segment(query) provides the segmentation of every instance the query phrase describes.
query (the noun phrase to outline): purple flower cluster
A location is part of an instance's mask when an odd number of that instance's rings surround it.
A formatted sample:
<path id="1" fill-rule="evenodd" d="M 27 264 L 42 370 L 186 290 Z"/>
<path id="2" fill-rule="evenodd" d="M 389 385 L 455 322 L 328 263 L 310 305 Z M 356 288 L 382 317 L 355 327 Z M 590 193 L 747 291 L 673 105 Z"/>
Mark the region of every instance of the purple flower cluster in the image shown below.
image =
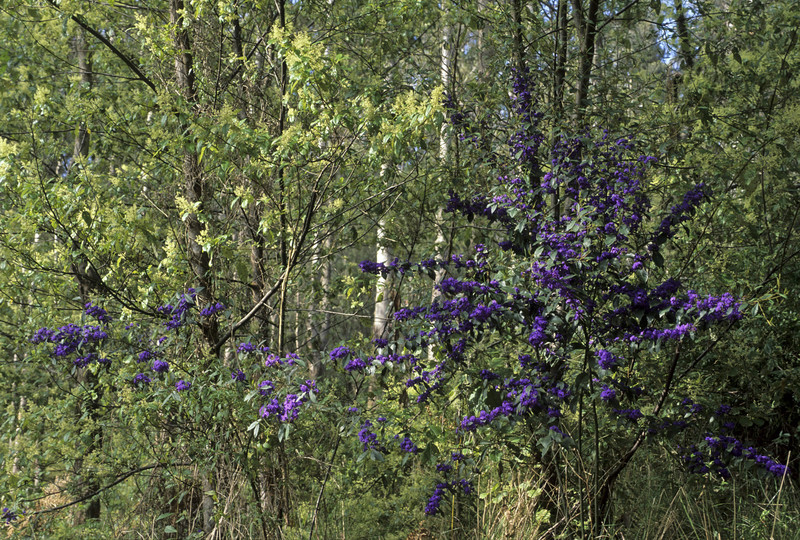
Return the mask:
<path id="1" fill-rule="evenodd" d="M 272 354 L 268 355 L 265 361 L 265 367 L 269 368 L 279 366 L 289 366 L 294 365 L 297 358 L 298 358 L 296 354 L 292 353 L 288 353 L 282 358 L 278 357 L 278 355 Z"/>
<path id="2" fill-rule="evenodd" d="M 220 302 L 216 302 L 216 303 L 201 310 L 200 309 L 199 315 L 202 317 L 209 317 L 217 313 L 225 310 L 226 306 Z"/>
<path id="3" fill-rule="evenodd" d="M 365 452 L 371 449 L 374 449 L 378 451 L 384 451 L 384 447 L 378 440 L 377 434 L 370 429 L 373 427 L 372 421 L 366 420 L 362 425 L 358 435 L 360 441 Z"/>
<path id="4" fill-rule="evenodd" d="M 178 392 L 186 391 L 190 389 L 192 385 L 191 382 L 186 381 L 182 379 L 177 382 L 176 381 L 175 387 Z"/>
<path id="5" fill-rule="evenodd" d="M 460 428 L 466 432 L 474 431 L 479 427 L 488 425 L 492 422 L 499 416 L 511 416 L 514 412 L 514 407 L 508 401 L 504 401 L 501 405 L 489 411 L 482 410 L 477 416 L 474 415 L 463 417 Z"/>
<path id="6" fill-rule="evenodd" d="M 163 360 L 155 359 L 152 365 L 151 370 L 158 373 L 165 373 L 169 371 L 169 363 Z"/>
<path id="7" fill-rule="evenodd" d="M 417 446 L 410 438 L 406 436 L 401 440 L 400 445 L 400 449 L 405 452 L 413 454 L 419 453 L 419 450 Z"/>
<path id="8" fill-rule="evenodd" d="M 107 331 L 99 326 L 87 325 L 81 326 L 73 324 L 68 324 L 55 330 L 44 328 L 39 329 L 33 336 L 30 341 L 35 344 L 48 342 L 54 344 L 51 354 L 53 357 L 62 358 L 70 355 L 76 352 L 80 349 L 90 348 L 99 344 L 108 337 Z"/>
<path id="9" fill-rule="evenodd" d="M 336 361 L 345 359 L 352 354 L 351 349 L 345 346 L 337 347 L 330 351 L 329 356 L 332 361 Z"/>
<path id="10" fill-rule="evenodd" d="M 616 368 L 620 363 L 620 359 L 612 353 L 604 349 L 602 349 L 595 352 L 598 359 L 597 363 L 600 368 L 606 370 L 612 370 Z"/>
<path id="11" fill-rule="evenodd" d="M 273 393 L 275 389 L 275 385 L 272 381 L 268 380 L 262 380 L 258 386 L 260 395 L 266 397 Z"/>
<path id="12" fill-rule="evenodd" d="M 256 347 L 250 342 L 241 342 L 237 348 L 237 352 L 241 354 L 244 354 L 251 353 L 256 351 Z"/>
<path id="13" fill-rule="evenodd" d="M 388 362 L 413 366 L 417 364 L 417 358 L 412 355 L 405 355 L 391 354 L 385 355 L 381 354 L 369 356 L 363 358 L 359 357 L 349 358 L 354 354 L 349 348 L 343 347 L 339 347 L 330 352 L 330 356 L 332 360 L 345 360 L 350 358 L 344 366 L 344 370 L 348 372 L 364 372 L 369 365 L 384 365 Z"/>
<path id="14" fill-rule="evenodd" d="M 470 495 L 473 491 L 473 487 L 471 483 L 465 479 L 437 483 L 431 496 L 425 508 L 425 514 L 432 516 L 437 515 L 446 490 L 455 493 L 460 490 L 464 495 Z"/>
<path id="15" fill-rule="evenodd" d="M 287 394 L 282 402 L 277 397 L 261 407 L 259 413 L 262 418 L 267 418 L 272 417 L 284 423 L 292 423 L 299 415 L 299 411 L 304 401 L 295 394 Z"/>
<path id="16" fill-rule="evenodd" d="M 316 385 L 316 381 L 312 380 L 305 380 L 305 382 L 299 385 L 300 392 L 308 394 L 314 393 L 315 394 L 320 393 Z"/>
<path id="17" fill-rule="evenodd" d="M 18 516 L 17 512 L 13 511 L 7 507 L 2 508 L 2 514 L 0 517 L 5 523 L 7 525 L 17 520 L 19 516 Z"/>
<path id="18" fill-rule="evenodd" d="M 621 418 L 624 418 L 630 421 L 635 422 L 640 419 L 644 417 L 643 413 L 638 409 L 634 408 L 624 409 L 613 408 L 612 410 L 615 414 Z"/>
<path id="19" fill-rule="evenodd" d="M 663 219 L 660 225 L 652 235 L 650 251 L 658 250 L 659 246 L 675 235 L 677 226 L 678 225 L 690 219 L 700 204 L 705 200 L 710 198 L 712 194 L 710 188 L 702 183 L 695 185 L 692 189 L 686 192 L 681 203 L 671 207 L 669 215 Z"/>
<path id="20" fill-rule="evenodd" d="M 29 341 L 34 344 L 48 343 L 53 345 L 49 353 L 53 358 L 65 359 L 72 356 L 72 365 L 78 368 L 84 368 L 93 363 L 110 366 L 111 360 L 100 355 L 98 348 L 108 339 L 107 324 L 110 320 L 105 311 L 100 308 L 93 307 L 89 302 L 87 309 L 92 310 L 92 315 L 102 323 L 103 327 L 92 325 L 82 325 L 68 324 L 55 330 L 47 328 L 40 328 Z"/>
<path id="21" fill-rule="evenodd" d="M 185 324 L 187 311 L 195 305 L 196 292 L 194 288 L 189 288 L 187 294 L 181 295 L 177 304 L 178 305 L 168 304 L 158 307 L 157 311 L 163 315 L 171 317 L 164 324 L 168 330 L 176 330 Z"/>
<path id="22" fill-rule="evenodd" d="M 278 422 L 290 423 L 297 419 L 303 406 L 307 405 L 308 401 L 315 399 L 314 395 L 320 393 L 314 380 L 306 380 L 298 385 L 295 392 L 288 391 L 282 398 L 276 387 L 276 383 L 271 380 L 261 380 L 257 385 L 259 395 L 270 400 L 259 408 L 259 417 L 264 418 L 270 418 Z M 281 368 L 294 366 L 298 358 L 297 354 L 289 353 L 282 358 L 274 354 L 269 354 L 269 347 L 263 347 L 257 348 L 249 342 L 239 344 L 238 353 L 245 354 L 267 355 L 263 365 L 267 368 Z M 246 383 L 248 379 L 247 374 L 239 368 L 231 372 L 231 380 L 237 383 Z"/>
<path id="23" fill-rule="evenodd" d="M 687 452 L 681 457 L 689 472 L 697 474 L 705 474 L 713 472 L 726 479 L 731 477 L 729 466 L 731 461 L 742 461 L 747 460 L 751 461 L 768 473 L 779 478 L 790 473 L 788 467 L 775 461 L 768 456 L 760 453 L 752 446 L 746 447 L 740 440 L 728 435 L 715 435 L 708 433 L 701 445 L 692 445 L 687 448 Z"/>
<path id="24" fill-rule="evenodd" d="M 100 307 L 93 305 L 90 301 L 84 305 L 86 315 L 94 318 L 102 324 L 107 324 L 111 322 L 112 318 L 108 315 L 107 311 Z"/>
<path id="25" fill-rule="evenodd" d="M 137 386 L 140 385 L 146 385 L 151 383 L 151 381 L 150 377 L 143 373 L 138 373 L 138 374 L 134 376 L 132 383 Z"/>
<path id="26" fill-rule="evenodd" d="M 616 399 L 616 390 L 604 384 L 602 387 L 602 390 L 600 396 L 602 401 L 611 402 Z"/>
<path id="27" fill-rule="evenodd" d="M 159 355 L 149 350 L 144 350 L 139 353 L 137 360 L 137 364 L 138 363 L 146 362 L 157 357 Z"/>

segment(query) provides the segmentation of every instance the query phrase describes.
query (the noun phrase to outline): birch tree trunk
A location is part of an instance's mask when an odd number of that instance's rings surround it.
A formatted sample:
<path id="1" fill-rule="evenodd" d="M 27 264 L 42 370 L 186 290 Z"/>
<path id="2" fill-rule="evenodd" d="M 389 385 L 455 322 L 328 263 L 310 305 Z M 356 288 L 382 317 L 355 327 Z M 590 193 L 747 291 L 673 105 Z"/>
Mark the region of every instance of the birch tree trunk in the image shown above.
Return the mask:
<path id="1" fill-rule="evenodd" d="M 447 2 L 443 2 L 443 15 L 445 22 L 442 32 L 442 38 L 440 68 L 440 75 L 441 85 L 455 102 L 454 92 L 453 63 L 454 47 L 452 41 L 452 28 L 446 21 L 449 9 Z M 447 183 L 448 169 L 447 164 L 450 151 L 450 146 L 445 125 L 443 124 L 440 130 L 439 139 L 439 162 L 442 172 L 439 179 L 439 184 L 443 187 Z M 438 258 L 443 259 L 447 254 L 447 239 L 445 233 L 444 216 L 443 209 L 438 207 L 435 216 L 436 238 L 434 244 L 434 250 Z M 444 277 L 445 273 L 445 268 L 437 268 L 432 293 L 432 301 L 440 296 L 440 292 L 435 286 L 439 284 Z M 429 357 L 433 350 L 429 348 Z"/>
<path id="2" fill-rule="evenodd" d="M 386 339 L 388 335 L 388 329 L 389 315 L 391 307 L 392 283 L 392 279 L 390 275 L 385 276 L 381 275 L 377 279 L 375 298 L 375 303 L 373 317 L 373 339 Z M 378 222 L 376 232 L 376 263 L 388 263 L 391 259 L 391 252 L 386 239 L 386 224 L 385 215 L 382 215 Z M 386 178 L 390 165 L 385 163 L 381 167 L 381 177 Z"/>

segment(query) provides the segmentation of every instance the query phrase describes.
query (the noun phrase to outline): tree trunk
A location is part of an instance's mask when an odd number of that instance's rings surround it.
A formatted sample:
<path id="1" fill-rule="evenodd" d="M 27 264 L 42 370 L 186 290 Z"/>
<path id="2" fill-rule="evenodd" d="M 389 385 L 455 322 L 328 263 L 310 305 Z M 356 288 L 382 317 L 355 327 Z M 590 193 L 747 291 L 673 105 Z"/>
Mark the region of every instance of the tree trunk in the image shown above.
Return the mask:
<path id="1" fill-rule="evenodd" d="M 596 37 L 598 16 L 600 11 L 599 6 L 600 0 L 589 0 L 589 4 L 585 14 L 580 0 L 572 0 L 573 8 L 573 15 L 579 40 L 578 76 L 576 85 L 574 122 L 576 129 L 580 129 L 588 102 L 588 91 L 592 72 Z"/>
<path id="2" fill-rule="evenodd" d="M 440 69 L 441 84 L 452 100 L 456 101 L 453 71 L 453 63 L 454 49 L 451 25 L 445 23 L 442 33 L 442 39 Z M 447 161 L 450 153 L 450 146 L 445 125 L 442 125 L 439 138 L 439 161 L 442 171 L 438 182 L 442 185 L 440 191 L 444 191 L 444 186 L 447 182 L 449 174 Z M 444 213 L 440 206 L 436 211 L 435 218 L 436 236 L 434 244 L 434 251 L 440 259 L 445 256 L 447 248 L 447 239 L 445 234 Z M 444 268 L 437 268 L 432 291 L 432 302 L 441 294 L 435 286 L 444 278 L 445 272 Z M 449 7 L 446 3 L 443 3 L 445 18 L 448 14 Z M 429 356 L 433 355 L 433 349 L 429 347 Z"/>
<path id="3" fill-rule="evenodd" d="M 675 0 L 676 23 L 679 42 L 679 47 L 682 66 L 683 70 L 692 70 L 694 63 L 693 52 L 689 37 L 686 18 L 686 14 L 682 0 Z"/>
<path id="4" fill-rule="evenodd" d="M 190 140 L 184 151 L 182 168 L 184 183 L 184 195 L 189 203 L 197 206 L 197 212 L 190 212 L 185 221 L 188 245 L 188 257 L 190 266 L 199 286 L 197 294 L 197 301 L 202 307 L 213 304 L 214 298 L 213 282 L 210 270 L 210 258 L 198 241 L 205 229 L 198 216 L 202 212 L 207 195 L 198 155 L 195 149 L 194 141 Z M 194 110 L 197 102 L 191 40 L 187 24 L 186 9 L 183 0 L 170 0 L 170 21 L 173 28 L 173 38 L 176 51 L 175 72 L 178 88 L 183 98 Z M 207 344 L 211 346 L 218 341 L 218 325 L 215 317 L 207 317 L 199 321 Z M 183 135 L 190 136 L 191 126 L 186 122 L 182 125 Z"/>
<path id="5" fill-rule="evenodd" d="M 81 368 L 78 373 L 78 381 L 84 386 L 94 391 L 94 397 L 88 392 L 79 400 L 77 413 L 79 417 L 84 416 L 84 408 L 93 426 L 99 426 L 99 411 L 102 389 L 98 384 L 97 377 L 89 369 Z M 82 306 L 89 302 L 91 290 L 101 283 L 100 277 L 84 256 L 78 255 L 77 260 L 73 262 L 73 269 L 78 284 Z M 91 52 L 88 47 L 83 29 L 79 29 L 74 39 L 75 54 L 80 72 L 82 91 L 90 91 L 93 83 Z M 79 122 L 73 144 L 72 167 L 88 157 L 90 141 L 90 134 L 85 122 Z M 98 492 L 101 487 L 94 471 L 84 469 L 83 459 L 77 459 L 74 466 L 75 473 L 85 486 L 80 490 L 86 495 Z M 88 519 L 98 520 L 101 514 L 100 498 L 96 497 L 89 499 L 85 510 L 77 510 L 74 518 L 76 525 Z M 103 437 L 102 428 L 93 427 L 90 436 L 90 441 L 85 451 L 85 456 L 90 456 L 101 449 Z M 80 252 L 81 247 L 79 238 L 72 237 L 73 248 Z"/>
<path id="6" fill-rule="evenodd" d="M 377 279 L 375 302 L 373 318 L 373 339 L 386 339 L 388 335 L 389 314 L 391 305 L 391 292 L 392 276 L 390 275 L 385 277 L 381 275 Z M 386 263 L 390 261 L 391 253 L 386 241 L 385 234 L 385 218 L 381 217 L 376 230 L 376 263 Z"/>
<path id="7" fill-rule="evenodd" d="M 198 241 L 205 229 L 197 214 L 202 213 L 206 195 L 202 171 L 194 142 L 190 141 L 185 147 L 183 158 L 184 195 L 189 203 L 197 206 L 197 212 L 190 213 L 185 220 L 187 236 L 189 264 L 199 286 L 197 293 L 197 302 L 204 307 L 213 304 L 214 296 L 209 254 L 203 250 Z M 196 110 L 197 102 L 191 40 L 186 6 L 182 0 L 169 0 L 170 22 L 173 29 L 173 43 L 176 50 L 175 65 L 175 73 L 177 85 L 182 97 L 191 108 Z M 214 504 L 210 489 L 206 489 L 209 471 L 200 471 L 203 478 L 203 529 L 207 533 L 213 529 L 213 512 L 208 511 Z M 218 340 L 218 324 L 215 317 L 203 317 L 200 322 L 206 344 L 212 349 Z M 190 136 L 191 127 L 186 121 L 182 126 L 183 136 Z"/>

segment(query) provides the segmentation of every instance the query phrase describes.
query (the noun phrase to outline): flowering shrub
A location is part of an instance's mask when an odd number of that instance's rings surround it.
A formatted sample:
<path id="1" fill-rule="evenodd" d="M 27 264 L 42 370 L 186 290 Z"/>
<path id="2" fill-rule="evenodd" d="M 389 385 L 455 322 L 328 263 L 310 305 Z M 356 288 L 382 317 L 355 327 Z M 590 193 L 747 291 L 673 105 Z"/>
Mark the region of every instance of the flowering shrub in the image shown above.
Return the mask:
<path id="1" fill-rule="evenodd" d="M 393 273 L 430 275 L 435 266 L 447 273 L 435 286 L 440 295 L 429 304 L 399 309 L 393 317 L 400 336 L 383 355 L 362 357 L 343 347 L 330 353 L 348 372 L 366 372 L 390 362 L 411 372 L 404 385 L 421 405 L 459 389 L 472 411 L 453 421 L 458 439 L 465 441 L 454 456 L 468 456 L 465 463 L 439 463 L 436 470 L 443 474 L 426 507 L 427 514 L 437 514 L 445 492 L 470 493 L 469 478 L 477 461 L 468 459 L 483 430 L 497 427 L 504 434 L 533 430 L 542 454 L 561 452 L 592 492 L 578 496 L 577 507 L 590 506 L 594 524 L 604 515 L 615 479 L 644 443 L 657 437 L 674 441 L 690 471 L 728 477 L 730 465 L 747 459 L 777 477 L 787 472 L 783 466 L 728 436 L 708 432 L 711 416 L 698 407 L 685 412 L 676 396 L 683 379 L 698 368 L 704 353 L 695 341 L 708 349 L 714 343 L 702 340 L 702 332 L 714 325 L 730 326 L 743 317 L 744 303 L 730 294 L 703 294 L 687 288 L 678 277 L 669 277 L 664 261 L 669 242 L 712 193 L 699 182 L 652 229 L 647 217 L 653 209 L 645 191 L 647 173 L 657 158 L 636 154 L 634 141 L 604 133 L 556 140 L 544 165 L 539 163 L 542 140 L 525 73 L 516 76 L 514 108 L 522 128 L 510 138 L 512 160 L 490 194 L 451 194 L 447 210 L 471 219 L 481 215 L 496 231 L 468 255 L 454 256 L 448 260 L 361 262 L 362 272 L 385 276 Z M 366 422 L 359 436 L 365 450 L 377 448 L 377 441 Z M 701 442 L 691 446 L 679 441 L 699 437 Z M 562 524 L 575 517 L 572 509 L 562 516 Z M 514 169 L 531 173 L 527 178 L 513 173 Z M 465 117 L 452 115 L 463 127 Z"/>
<path id="2" fill-rule="evenodd" d="M 244 342 L 234 346 L 233 364 L 228 367 L 224 361 L 205 363 L 196 341 L 200 334 L 197 322 L 203 317 L 218 316 L 225 309 L 222 303 L 197 311 L 195 290 L 189 289 L 186 294 L 178 294 L 176 302 L 157 308 L 155 318 L 126 325 L 110 316 L 102 307 L 87 303 L 79 323 L 70 323 L 57 328 L 39 328 L 28 341 L 43 354 L 30 356 L 38 360 L 50 359 L 56 370 L 66 371 L 87 390 L 83 406 L 125 410 L 124 422 L 143 422 L 130 430 L 139 433 L 150 433 L 152 428 L 169 431 L 171 441 L 158 436 L 138 450 L 145 454 L 151 447 L 157 461 L 173 452 L 188 453 L 193 446 L 205 460 L 208 443 L 205 432 L 210 424 L 236 434 L 234 438 L 248 440 L 265 450 L 287 437 L 290 425 L 315 401 L 319 391 L 315 381 L 303 377 L 304 364 L 297 354 L 290 353 L 281 357 L 271 353 L 269 348 Z M 7 524 L 13 522 L 21 510 L 5 508 L 2 517 Z M 247 452 L 249 445 L 232 450 Z M 41 513 L 38 509 L 28 513 L 34 515 Z"/>

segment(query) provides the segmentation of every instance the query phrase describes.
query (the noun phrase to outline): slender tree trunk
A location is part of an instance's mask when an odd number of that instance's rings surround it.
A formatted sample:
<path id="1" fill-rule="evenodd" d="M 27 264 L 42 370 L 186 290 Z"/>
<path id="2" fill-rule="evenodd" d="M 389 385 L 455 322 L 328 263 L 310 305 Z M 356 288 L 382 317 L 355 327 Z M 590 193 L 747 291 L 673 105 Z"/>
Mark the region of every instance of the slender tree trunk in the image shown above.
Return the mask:
<path id="1" fill-rule="evenodd" d="M 184 151 L 182 168 L 184 184 L 184 195 L 189 203 L 197 206 L 197 213 L 191 212 L 185 220 L 188 244 L 188 252 L 189 264 L 199 286 L 197 294 L 198 303 L 202 306 L 212 305 L 214 298 L 213 280 L 211 275 L 209 254 L 202 249 L 199 240 L 205 228 L 197 214 L 202 213 L 207 194 L 199 158 L 192 140 Z M 169 0 L 170 22 L 173 29 L 173 43 L 176 50 L 175 65 L 176 82 L 181 96 L 194 110 L 197 106 L 197 99 L 189 22 L 186 10 L 190 8 L 181 0 Z M 213 513 L 206 510 L 213 507 L 212 490 L 205 487 L 210 471 L 200 471 L 203 478 L 203 497 L 202 501 L 203 529 L 208 534 L 214 529 Z M 200 323 L 205 341 L 211 349 L 218 340 L 219 332 L 216 317 L 204 317 Z M 190 136 L 191 127 L 188 122 L 182 125 L 183 135 Z"/>
<path id="2" fill-rule="evenodd" d="M 19 407 L 15 418 L 16 422 L 16 426 L 14 438 L 9 441 L 11 453 L 13 456 L 11 472 L 14 476 L 20 473 L 19 458 L 18 452 L 22 430 L 21 426 L 24 413 L 26 406 L 26 398 L 23 394 L 19 399 Z M 15 366 L 17 360 L 15 355 Z"/>
<path id="3" fill-rule="evenodd" d="M 86 415 L 93 426 L 90 436 L 90 441 L 85 451 L 85 456 L 91 456 L 102 448 L 103 434 L 100 424 L 99 402 L 102 398 L 102 389 L 98 384 L 97 377 L 88 369 L 82 367 L 77 375 L 82 386 L 93 389 L 93 393 L 85 393 L 79 401 L 77 413 L 79 417 Z M 75 54 L 80 74 L 81 91 L 90 91 L 93 85 L 92 62 L 91 52 L 88 46 L 83 29 L 79 29 L 74 39 Z M 84 256 L 80 254 L 72 266 L 78 283 L 82 306 L 90 301 L 91 289 L 98 287 L 101 282 L 100 278 Z M 74 139 L 72 166 L 87 159 L 90 146 L 90 135 L 86 122 L 80 122 Z M 84 459 L 77 459 L 74 466 L 75 473 L 85 486 L 81 490 L 86 494 L 97 493 L 101 487 L 95 473 L 84 468 Z M 85 510 L 77 510 L 74 519 L 77 525 L 88 519 L 98 520 L 101 514 L 101 506 L 99 497 L 94 497 L 89 500 Z M 80 239 L 72 237 L 73 248 L 80 253 Z"/>
<path id="4" fill-rule="evenodd" d="M 392 279 L 391 275 L 385 277 L 381 275 L 377 279 L 375 302 L 373 317 L 373 339 L 386 339 L 388 330 L 389 314 L 391 306 L 391 289 Z M 376 232 L 376 263 L 386 263 L 390 261 L 391 257 L 391 253 L 386 241 L 385 232 L 385 220 L 382 216 L 378 224 Z"/>
<path id="5" fill-rule="evenodd" d="M 563 120 L 563 106 L 564 86 L 566 73 L 568 34 L 567 36 L 568 16 L 568 0 L 558 0 L 554 36 L 555 44 L 553 95 L 554 124 L 557 128 Z"/>
<path id="6" fill-rule="evenodd" d="M 589 88 L 593 65 L 598 16 L 600 11 L 600 0 L 589 0 L 586 11 L 580 0 L 572 0 L 575 25 L 579 39 L 578 74 L 576 85 L 574 125 L 579 129 L 584 117 L 586 108 L 588 104 Z"/>
<path id="7" fill-rule="evenodd" d="M 692 70 L 694 63 L 693 49 L 689 37 L 686 16 L 686 12 L 682 0 L 675 0 L 674 4 L 675 8 L 677 32 L 679 41 L 679 47 L 682 66 L 683 70 Z"/>
<path id="8" fill-rule="evenodd" d="M 184 195 L 190 204 L 197 205 L 198 211 L 190 213 L 185 220 L 187 234 L 189 263 L 199 285 L 197 296 L 198 303 L 202 306 L 211 305 L 214 300 L 213 282 L 210 270 L 210 258 L 198 241 L 205 229 L 197 214 L 202 213 L 207 194 L 203 175 L 195 145 L 190 143 L 184 152 L 182 169 L 184 182 Z M 183 99 L 193 108 L 197 108 L 197 101 L 191 39 L 186 10 L 188 9 L 183 0 L 169 0 L 170 20 L 173 30 L 173 40 L 176 51 L 175 70 L 177 85 Z M 206 342 L 212 346 L 218 341 L 218 324 L 215 317 L 205 317 L 200 323 Z M 187 123 L 182 126 L 185 135 L 190 135 L 191 126 Z"/>
<path id="9" fill-rule="evenodd" d="M 555 142 L 555 133 L 561 128 L 564 121 L 564 89 L 566 76 L 568 31 L 568 0 L 558 0 L 557 10 L 555 23 L 556 27 L 554 34 L 555 38 L 555 46 L 553 94 L 553 134 L 551 138 L 551 148 Z M 560 189 L 558 185 L 552 194 L 550 203 L 553 219 L 556 223 L 560 218 Z"/>
<path id="10" fill-rule="evenodd" d="M 513 44 L 513 59 L 514 67 L 518 70 L 523 70 L 525 66 L 525 49 L 523 39 L 522 10 L 523 8 L 521 0 L 512 0 L 511 4 L 513 29 L 512 28 Z"/>
<path id="11" fill-rule="evenodd" d="M 445 22 L 442 33 L 442 38 L 440 68 L 440 76 L 441 84 L 454 102 L 456 101 L 453 68 L 454 45 L 451 26 Z M 444 191 L 444 186 L 447 182 L 449 176 L 448 167 L 448 160 L 450 152 L 450 146 L 445 124 L 441 126 L 439 138 L 439 161 L 442 172 L 438 182 L 443 185 L 440 191 Z M 444 213 L 440 206 L 436 211 L 435 218 L 436 237 L 434 244 L 434 251 L 440 259 L 445 256 L 447 249 L 447 238 L 445 234 Z M 437 268 L 432 293 L 432 301 L 440 296 L 439 290 L 435 287 L 444 278 L 445 272 L 444 268 Z M 443 3 L 444 18 L 448 16 L 449 4 Z M 429 347 L 429 356 L 433 355 L 433 348 Z"/>
<path id="12" fill-rule="evenodd" d="M 281 267 L 285 271 L 288 265 L 288 246 L 287 242 L 288 230 L 285 197 L 285 170 L 284 165 L 281 161 L 278 165 L 278 190 L 280 233 L 280 253 Z M 285 323 L 286 298 L 288 283 L 288 274 L 282 284 L 280 294 L 278 312 L 278 330 L 277 351 L 279 355 L 283 353 L 285 337 Z M 281 95 L 278 124 L 278 137 L 282 134 L 285 128 L 287 110 L 284 101 L 287 85 L 287 66 L 285 60 L 281 59 L 279 70 L 279 75 Z M 276 0 L 279 26 L 281 30 L 285 29 L 286 22 L 285 17 L 285 0 Z"/>
<path id="13" fill-rule="evenodd" d="M 322 241 L 315 242 L 314 253 L 311 267 L 319 270 L 319 307 L 320 315 L 316 318 L 309 315 L 308 319 L 310 326 L 309 333 L 312 337 L 312 351 L 313 359 L 310 365 L 310 374 L 312 378 L 319 378 L 324 374 L 325 364 L 325 352 L 328 348 L 328 335 L 331 323 L 330 304 L 330 285 L 332 273 L 332 264 L 328 254 L 332 245 L 333 238 L 331 233 Z"/>

